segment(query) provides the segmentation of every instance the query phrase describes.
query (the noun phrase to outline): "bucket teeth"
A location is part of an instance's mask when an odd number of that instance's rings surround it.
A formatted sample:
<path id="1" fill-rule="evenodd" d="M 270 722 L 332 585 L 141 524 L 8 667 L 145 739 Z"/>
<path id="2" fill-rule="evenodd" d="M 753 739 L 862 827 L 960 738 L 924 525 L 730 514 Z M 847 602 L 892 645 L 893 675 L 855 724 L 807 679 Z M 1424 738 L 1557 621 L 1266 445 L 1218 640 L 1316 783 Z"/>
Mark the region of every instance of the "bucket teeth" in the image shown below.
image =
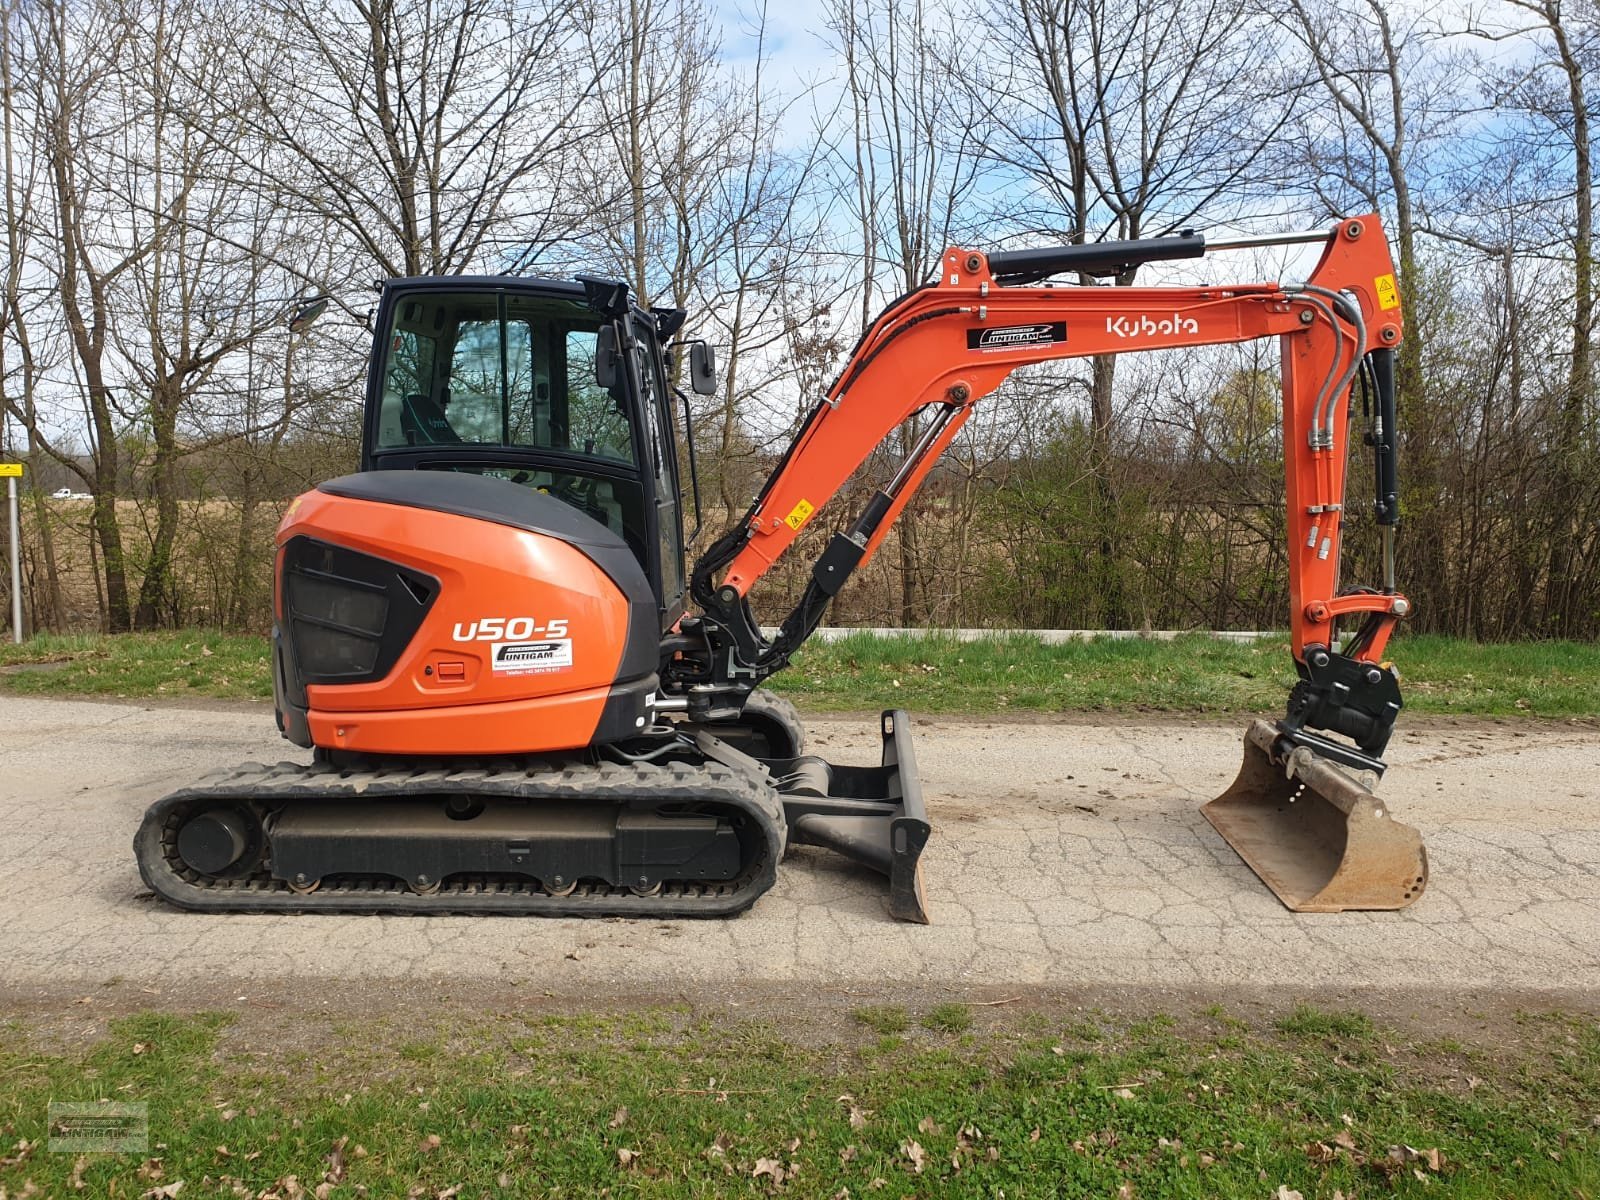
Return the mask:
<path id="1" fill-rule="evenodd" d="M 1412 904 L 1424 891 L 1429 870 L 1419 830 L 1391 818 L 1386 805 L 1350 774 L 1301 746 L 1283 758 L 1274 749 L 1280 733 L 1273 724 L 1257 719 L 1246 732 L 1243 763 L 1234 784 L 1200 810 L 1227 843 L 1291 911 L 1334 912 L 1349 910 L 1396 910 Z"/>

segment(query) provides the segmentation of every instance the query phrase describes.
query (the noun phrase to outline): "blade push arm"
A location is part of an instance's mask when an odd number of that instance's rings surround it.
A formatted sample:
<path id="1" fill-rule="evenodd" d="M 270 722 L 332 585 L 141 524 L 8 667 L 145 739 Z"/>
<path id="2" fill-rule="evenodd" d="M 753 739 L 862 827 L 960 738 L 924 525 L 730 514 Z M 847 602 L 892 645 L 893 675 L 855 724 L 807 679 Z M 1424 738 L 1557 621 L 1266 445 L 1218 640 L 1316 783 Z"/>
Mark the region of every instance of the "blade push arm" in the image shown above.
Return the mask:
<path id="1" fill-rule="evenodd" d="M 1100 275 L 1153 259 L 1199 257 L 1205 246 L 1197 236 L 993 254 L 951 248 L 938 282 L 902 297 L 877 317 L 740 524 L 707 550 L 694 571 L 693 590 L 704 615 L 686 624 L 669 677 L 712 708 L 785 665 L 853 570 L 871 558 L 894 521 L 980 401 L 1022 364 L 1151 349 L 1220 344 L 1276 336 L 1281 342 L 1293 654 L 1302 677 L 1284 734 L 1317 742 L 1302 726 L 1331 729 L 1358 741 L 1362 767 L 1380 755 L 1399 703 L 1391 672 L 1380 663 L 1389 634 L 1408 608 L 1386 566 L 1383 590 L 1338 591 L 1350 393 L 1358 377 L 1378 394 L 1379 427 L 1374 429 L 1379 522 L 1393 530 L 1393 350 L 1403 333 L 1390 253 L 1376 214 L 1343 220 L 1328 236 L 1320 262 L 1304 284 L 1255 283 L 1198 287 L 1018 287 L 1062 269 Z M 834 534 L 795 610 L 771 642 L 761 637 L 745 597 L 870 453 L 910 416 L 925 416 L 924 435 L 847 532 Z M 1337 621 L 1358 616 L 1364 624 L 1341 654 L 1334 643 Z"/>

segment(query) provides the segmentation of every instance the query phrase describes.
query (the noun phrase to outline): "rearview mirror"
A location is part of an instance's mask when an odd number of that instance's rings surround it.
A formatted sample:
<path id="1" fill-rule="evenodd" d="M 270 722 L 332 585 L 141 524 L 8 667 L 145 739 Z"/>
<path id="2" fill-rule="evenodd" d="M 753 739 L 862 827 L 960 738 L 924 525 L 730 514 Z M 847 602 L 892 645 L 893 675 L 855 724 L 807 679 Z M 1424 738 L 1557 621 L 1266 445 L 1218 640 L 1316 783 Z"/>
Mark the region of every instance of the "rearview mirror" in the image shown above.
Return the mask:
<path id="1" fill-rule="evenodd" d="M 595 381 L 598 386 L 605 389 L 613 389 L 617 382 L 619 365 L 616 344 L 616 328 L 612 325 L 605 325 L 598 332 L 595 350 L 594 369 Z"/>
<path id="2" fill-rule="evenodd" d="M 305 300 L 298 304 L 291 316 L 288 325 L 290 332 L 297 335 L 305 332 L 325 311 L 330 303 L 331 297 L 327 295 L 320 295 Z"/>
<path id="3" fill-rule="evenodd" d="M 692 390 L 698 395 L 714 395 L 717 389 L 717 379 L 714 352 L 711 346 L 703 341 L 695 341 L 690 345 L 690 380 Z"/>

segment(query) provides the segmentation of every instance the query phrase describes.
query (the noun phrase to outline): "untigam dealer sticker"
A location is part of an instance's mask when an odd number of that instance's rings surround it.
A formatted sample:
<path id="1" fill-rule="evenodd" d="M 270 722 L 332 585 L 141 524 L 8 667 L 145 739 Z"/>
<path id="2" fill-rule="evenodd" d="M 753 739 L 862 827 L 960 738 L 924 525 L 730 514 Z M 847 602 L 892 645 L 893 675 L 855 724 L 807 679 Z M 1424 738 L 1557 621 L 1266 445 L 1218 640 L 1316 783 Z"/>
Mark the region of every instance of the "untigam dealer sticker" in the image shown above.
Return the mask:
<path id="1" fill-rule="evenodd" d="M 491 643 L 491 667 L 494 672 L 506 674 L 530 674 L 554 672 L 569 669 L 573 666 L 573 644 L 570 638 L 539 641 Z"/>

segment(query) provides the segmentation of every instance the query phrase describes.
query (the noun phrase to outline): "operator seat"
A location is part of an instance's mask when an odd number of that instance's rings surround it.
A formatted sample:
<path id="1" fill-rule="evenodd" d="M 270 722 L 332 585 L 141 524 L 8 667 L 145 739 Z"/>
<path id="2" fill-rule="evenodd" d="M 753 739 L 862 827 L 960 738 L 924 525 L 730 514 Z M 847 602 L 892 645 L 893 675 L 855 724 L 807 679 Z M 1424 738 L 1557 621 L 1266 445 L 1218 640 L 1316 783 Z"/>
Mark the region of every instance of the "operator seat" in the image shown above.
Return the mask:
<path id="1" fill-rule="evenodd" d="M 448 421 L 445 409 L 449 401 L 447 391 L 442 401 L 437 401 L 431 396 L 420 392 L 403 395 L 400 414 L 400 423 L 403 434 L 409 446 L 448 444 L 459 444 L 462 440 Z"/>

